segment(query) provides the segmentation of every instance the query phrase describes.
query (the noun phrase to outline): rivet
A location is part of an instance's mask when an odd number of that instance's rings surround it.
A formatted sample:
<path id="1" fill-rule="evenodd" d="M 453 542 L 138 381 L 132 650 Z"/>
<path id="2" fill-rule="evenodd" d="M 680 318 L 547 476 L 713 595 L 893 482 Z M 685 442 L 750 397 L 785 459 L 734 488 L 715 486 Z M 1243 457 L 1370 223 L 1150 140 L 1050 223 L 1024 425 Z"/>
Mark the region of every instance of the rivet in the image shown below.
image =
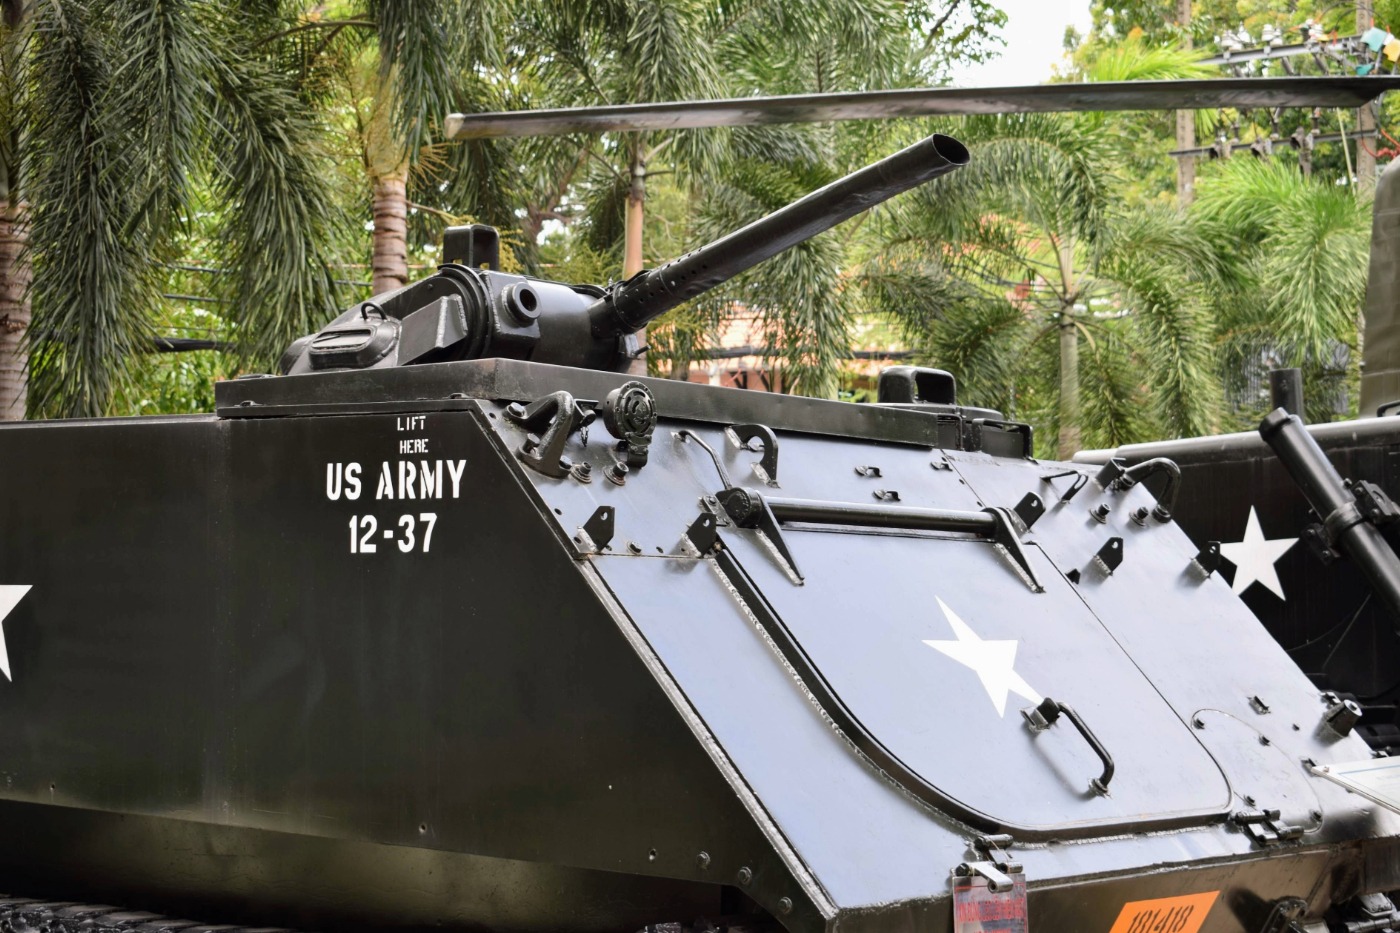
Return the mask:
<path id="1" fill-rule="evenodd" d="M 784 915 L 790 914 L 793 908 L 793 904 L 790 898 L 786 897 L 782 897 L 778 904 L 779 912 Z"/>
<path id="2" fill-rule="evenodd" d="M 737 874 L 737 880 L 741 885 L 746 886 L 750 884 L 753 876 L 752 871 L 749 867 L 745 866 L 740 868 Z"/>
<path id="3" fill-rule="evenodd" d="M 707 869 L 711 862 L 711 857 L 705 850 L 698 853 L 696 860 L 697 866 L 702 870 Z"/>

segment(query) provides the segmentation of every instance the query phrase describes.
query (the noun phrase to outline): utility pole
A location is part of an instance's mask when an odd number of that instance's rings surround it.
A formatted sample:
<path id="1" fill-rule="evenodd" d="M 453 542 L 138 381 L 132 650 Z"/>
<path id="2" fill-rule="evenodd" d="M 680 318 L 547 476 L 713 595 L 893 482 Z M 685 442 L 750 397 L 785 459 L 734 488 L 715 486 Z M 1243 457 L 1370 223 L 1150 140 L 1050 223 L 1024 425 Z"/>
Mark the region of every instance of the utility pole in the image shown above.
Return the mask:
<path id="1" fill-rule="evenodd" d="M 1369 195 L 1374 192 L 1376 181 L 1376 161 L 1371 134 L 1376 128 L 1376 118 L 1370 104 L 1363 104 L 1357 112 L 1356 167 L 1358 194 Z M 1356 0 L 1355 9 L 1356 29 L 1358 34 L 1363 33 L 1373 25 L 1374 17 L 1373 0 Z"/>
<path id="2" fill-rule="evenodd" d="M 1183 208 L 1193 202 L 1196 170 L 1195 157 L 1190 155 L 1178 157 L 1177 166 L 1177 186 L 1178 202 Z M 1176 115 L 1176 145 L 1178 150 L 1195 148 L 1194 110 L 1177 110 Z M 1187 50 L 1193 46 L 1190 32 L 1191 8 L 1191 0 L 1176 0 L 1176 19 L 1183 32 L 1183 40 Z M 1362 3 L 1369 3 L 1369 0 L 1357 0 L 1358 6 Z"/>

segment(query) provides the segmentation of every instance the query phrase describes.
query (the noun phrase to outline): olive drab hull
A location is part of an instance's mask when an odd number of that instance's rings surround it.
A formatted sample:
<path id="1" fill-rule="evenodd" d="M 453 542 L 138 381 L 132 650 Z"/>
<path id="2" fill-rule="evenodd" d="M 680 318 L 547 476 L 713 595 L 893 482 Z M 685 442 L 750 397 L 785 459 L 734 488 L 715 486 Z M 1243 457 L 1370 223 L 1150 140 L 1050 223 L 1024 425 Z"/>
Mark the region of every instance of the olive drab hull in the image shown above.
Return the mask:
<path id="1" fill-rule="evenodd" d="M 448 231 L 441 271 L 358 305 L 287 348 L 278 375 L 220 383 L 213 416 L 0 424 L 0 885 L 21 896 L 106 903 L 220 921 L 332 929 L 392 927 L 566 933 L 962 933 L 1028 930 L 1181 933 L 1379 928 L 1398 919 L 1383 893 L 1400 887 L 1400 833 L 1390 760 L 1373 760 L 1345 705 L 1318 690 L 1220 578 L 1218 555 L 1193 544 L 1179 526 L 1181 469 L 1162 458 L 1131 469 L 1036 462 L 1029 427 L 959 403 L 948 373 L 904 367 L 882 374 L 878 404 L 856 405 L 616 375 L 640 354 L 635 331 L 667 309 L 870 206 L 967 163 L 961 143 L 935 135 L 677 260 L 609 287 L 549 282 L 497 269 L 496 231 L 478 226 Z M 0 927 L 145 933 L 170 929 L 146 915 L 44 904 L 0 902 Z"/>
<path id="2" fill-rule="evenodd" d="M 1148 488 L 1105 489 L 1094 468 L 1030 460 L 1028 431 L 952 405 L 855 406 L 500 360 L 222 383 L 217 416 L 0 426 L 0 466 L 12 489 L 0 526 L 8 677 L 0 680 L 4 834 L 0 876 L 20 894 L 89 898 L 216 918 L 326 926 L 439 924 L 525 930 L 600 930 L 755 913 L 791 930 L 952 931 L 957 876 L 1024 878 L 1020 903 L 1038 929 L 1099 930 L 1194 913 L 1192 930 L 1258 930 L 1278 907 L 1317 918 L 1364 893 L 1400 887 L 1400 818 L 1310 770 L 1368 757 L 1365 741 L 1327 727 L 1325 700 L 1172 521 L 1137 517 L 1157 504 Z M 609 405 L 628 412 L 591 425 L 577 414 Z"/>

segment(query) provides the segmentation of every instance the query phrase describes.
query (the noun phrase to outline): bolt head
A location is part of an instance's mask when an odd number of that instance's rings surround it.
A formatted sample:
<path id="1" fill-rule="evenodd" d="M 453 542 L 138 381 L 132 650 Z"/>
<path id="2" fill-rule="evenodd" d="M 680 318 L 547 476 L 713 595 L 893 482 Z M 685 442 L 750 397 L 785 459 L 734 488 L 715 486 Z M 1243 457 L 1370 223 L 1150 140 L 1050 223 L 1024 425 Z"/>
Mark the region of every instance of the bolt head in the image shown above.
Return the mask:
<path id="1" fill-rule="evenodd" d="M 745 866 L 740 868 L 737 874 L 737 879 L 740 885 L 746 886 L 751 883 L 753 876 L 752 870 L 749 867 Z"/>

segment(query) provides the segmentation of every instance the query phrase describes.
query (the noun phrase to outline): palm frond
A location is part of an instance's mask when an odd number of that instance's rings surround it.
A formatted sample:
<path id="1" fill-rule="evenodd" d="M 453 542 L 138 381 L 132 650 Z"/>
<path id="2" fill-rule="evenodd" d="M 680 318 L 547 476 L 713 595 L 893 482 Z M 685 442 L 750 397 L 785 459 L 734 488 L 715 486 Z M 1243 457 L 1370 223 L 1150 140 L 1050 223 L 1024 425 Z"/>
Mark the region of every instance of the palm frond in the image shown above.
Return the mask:
<path id="1" fill-rule="evenodd" d="M 1232 306 L 1272 321 L 1278 340 L 1315 356 L 1325 354 L 1330 344 L 1352 342 L 1365 285 L 1369 236 L 1366 204 L 1357 201 L 1350 191 L 1307 178 L 1283 165 L 1249 159 L 1234 159 L 1201 177 L 1194 211 L 1216 244 L 1217 251 L 1229 260 L 1222 268 L 1226 282 L 1236 294 Z"/>
<path id="2" fill-rule="evenodd" d="M 190 170 L 204 156 L 200 132 L 204 103 L 212 92 L 210 77 L 216 70 L 214 50 L 221 38 L 205 16 L 215 16 L 214 11 L 185 0 L 109 0 L 103 14 L 122 23 L 122 58 L 110 77 L 110 89 L 102 101 L 110 117 L 125 122 L 118 131 L 138 156 L 134 161 L 143 176 L 134 179 L 140 204 L 134 222 L 156 228 L 187 213 Z"/>
<path id="3" fill-rule="evenodd" d="M 31 367 L 29 402 L 32 413 L 55 416 L 97 416 L 105 413 L 124 376 L 123 362 L 144 347 L 150 329 L 145 311 L 153 305 L 154 288 L 147 259 L 148 231 L 130 221 L 140 215 L 134 194 L 147 173 L 136 164 L 122 131 L 130 128 L 122 113 L 103 109 L 111 77 L 97 9 L 85 2 L 37 3 L 28 53 L 34 79 L 28 89 L 23 173 L 32 203 L 31 252 L 35 273 L 31 292 L 35 315 L 28 335 Z"/>
<path id="4" fill-rule="evenodd" d="M 344 233 L 344 217 L 326 182 L 332 175 L 318 146 L 315 127 L 301 112 L 293 89 L 266 72 L 261 63 L 246 60 L 222 63 L 217 73 L 212 126 L 216 135 L 212 144 L 222 152 L 212 186 L 228 217 L 222 248 L 224 262 L 233 273 L 225 278 L 230 300 L 239 311 L 234 320 L 242 329 L 239 341 L 242 353 L 268 367 L 293 338 L 316 330 L 341 304 L 331 267 L 334 260 L 333 244 Z"/>
<path id="5" fill-rule="evenodd" d="M 842 245 L 837 234 L 827 233 L 795 246 L 714 290 L 706 299 L 723 307 L 734 305 L 759 314 L 768 346 L 782 349 L 781 361 L 792 392 L 834 398 L 839 382 L 839 362 L 849 354 L 848 322 L 851 316 L 851 297 L 841 283 Z M 706 191 L 699 210 L 696 238 L 704 243 L 788 203 L 813 187 L 812 179 L 784 166 L 754 162 L 737 165 L 726 180 Z"/>
<path id="6" fill-rule="evenodd" d="M 380 86 L 388 89 L 391 98 L 394 132 L 410 158 L 432 141 L 433 132 L 453 106 L 458 73 L 466 62 L 479 62 L 499 48 L 494 36 L 496 26 L 495 3 L 484 0 L 462 3 L 451 0 L 368 0 L 368 13 L 378 27 Z"/>
<path id="7" fill-rule="evenodd" d="M 1094 329 L 1093 340 L 1084 342 L 1080 352 L 1081 438 L 1086 447 L 1111 448 L 1146 437 L 1158 435 L 1151 414 L 1151 397 L 1142 379 L 1142 359 L 1134 350 L 1133 343 L 1114 321 L 1107 326 Z"/>

